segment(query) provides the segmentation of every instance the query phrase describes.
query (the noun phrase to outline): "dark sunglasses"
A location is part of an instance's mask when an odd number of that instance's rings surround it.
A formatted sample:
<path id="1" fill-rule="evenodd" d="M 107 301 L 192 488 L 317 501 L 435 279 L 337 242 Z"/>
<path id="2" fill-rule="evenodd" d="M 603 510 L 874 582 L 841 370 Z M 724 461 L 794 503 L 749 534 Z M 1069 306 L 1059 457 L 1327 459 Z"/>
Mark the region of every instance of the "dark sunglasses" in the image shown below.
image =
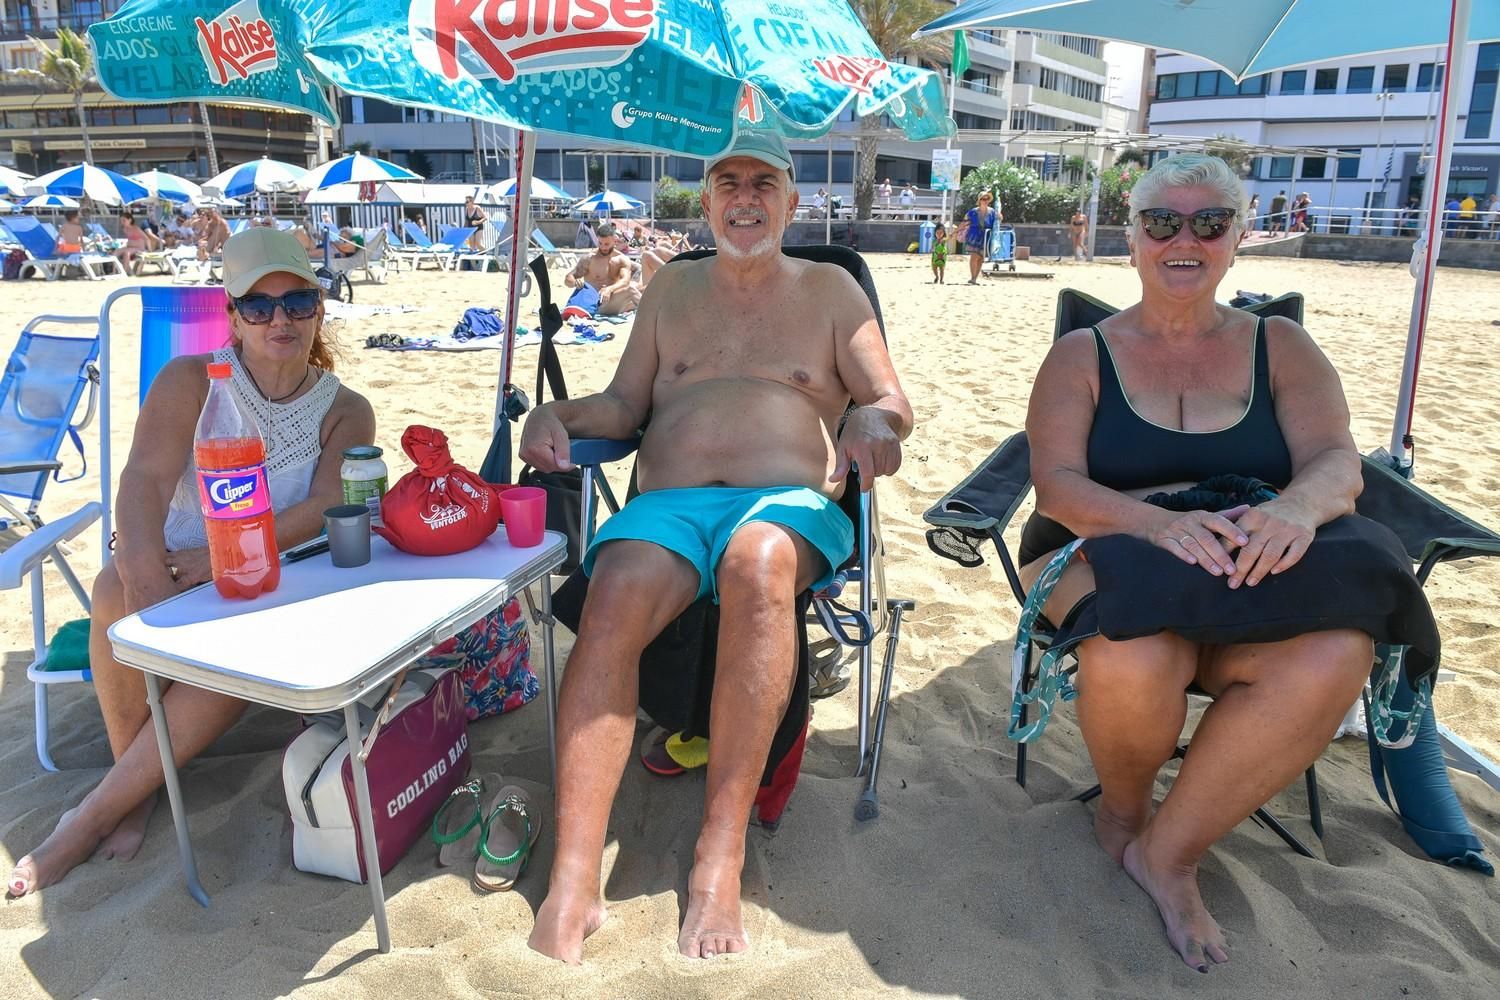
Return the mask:
<path id="1" fill-rule="evenodd" d="M 1210 242 L 1218 240 L 1228 233 L 1237 214 L 1232 208 L 1212 208 L 1199 210 L 1186 216 L 1174 210 L 1160 208 L 1141 210 L 1138 214 L 1145 234 L 1154 241 L 1163 242 L 1170 240 L 1178 234 L 1186 221 L 1195 236 L 1201 241 Z"/>
<path id="2" fill-rule="evenodd" d="M 277 298 L 260 292 L 233 299 L 233 303 L 241 318 L 253 325 L 266 325 L 273 321 L 275 308 L 279 305 L 291 320 L 304 321 L 315 317 L 322 299 L 322 290 L 317 288 L 296 289 Z"/>

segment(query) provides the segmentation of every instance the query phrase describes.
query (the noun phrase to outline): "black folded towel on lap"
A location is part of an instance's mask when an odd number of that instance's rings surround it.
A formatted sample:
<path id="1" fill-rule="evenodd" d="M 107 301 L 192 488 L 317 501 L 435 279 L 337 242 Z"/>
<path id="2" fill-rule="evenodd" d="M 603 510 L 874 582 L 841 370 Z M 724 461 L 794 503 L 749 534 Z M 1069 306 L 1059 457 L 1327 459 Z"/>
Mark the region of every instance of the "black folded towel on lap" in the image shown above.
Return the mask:
<path id="1" fill-rule="evenodd" d="M 1112 640 L 1126 640 L 1169 631 L 1198 642 L 1220 644 L 1280 641 L 1314 631 L 1350 628 L 1366 632 L 1377 641 L 1410 647 L 1404 661 L 1405 678 L 1413 686 L 1436 671 L 1440 656 L 1440 640 L 1432 612 L 1401 542 L 1387 527 L 1358 515 L 1346 515 L 1320 528 L 1302 559 L 1288 571 L 1264 578 L 1257 586 L 1230 590 L 1225 579 L 1183 562 L 1162 548 L 1125 534 L 1087 540 L 1081 548 L 1095 574 L 1097 598 L 1067 631 L 1080 638 L 1096 632 Z"/>

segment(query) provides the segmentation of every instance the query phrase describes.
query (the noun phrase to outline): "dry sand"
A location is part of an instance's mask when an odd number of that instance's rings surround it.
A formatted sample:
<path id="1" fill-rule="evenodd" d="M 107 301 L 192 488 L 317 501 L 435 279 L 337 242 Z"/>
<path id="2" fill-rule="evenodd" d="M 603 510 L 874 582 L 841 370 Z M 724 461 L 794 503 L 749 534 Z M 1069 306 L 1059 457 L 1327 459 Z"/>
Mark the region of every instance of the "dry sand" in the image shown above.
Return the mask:
<path id="1" fill-rule="evenodd" d="M 387 879 L 395 953 L 377 956 L 365 888 L 294 871 L 280 776 L 280 750 L 296 721 L 258 710 L 183 775 L 200 870 L 214 903 L 203 911 L 186 896 L 166 809 L 158 810 L 137 861 L 87 863 L 54 887 L 0 909 L 0 994 L 131 997 L 485 995 L 610 997 L 949 995 L 972 997 L 1493 997 L 1500 993 L 1500 891 L 1494 881 L 1426 861 L 1373 793 L 1361 742 L 1336 743 L 1320 766 L 1327 823 L 1326 858 L 1302 860 L 1254 823 L 1243 823 L 1212 850 L 1201 869 L 1205 899 L 1230 935 L 1233 963 L 1201 976 L 1172 956 L 1151 903 L 1092 842 L 1090 809 L 1068 799 L 1093 780 L 1071 711 L 1062 710 L 1034 754 L 1029 788 L 1013 783 L 1005 674 L 1016 610 L 993 562 L 969 572 L 928 552 L 919 514 L 1022 422 L 1031 378 L 1049 342 L 1056 291 L 1067 284 L 1123 305 L 1138 294 L 1134 272 L 1118 263 L 1056 266 L 1057 279 L 933 287 L 918 257 L 873 257 L 895 360 L 918 416 L 900 474 L 880 484 L 891 591 L 918 602 L 902 636 L 877 822 L 853 822 L 855 688 L 817 706 L 803 778 L 777 835 L 753 831 L 743 887 L 752 954 L 698 964 L 676 957 L 674 947 L 702 788 L 701 776 L 662 782 L 629 765 L 605 861 L 610 921 L 589 943 L 584 968 L 572 971 L 534 956 L 523 946 L 550 864 L 550 837 L 516 893 L 487 896 L 433 865 L 433 850 L 419 844 Z M 415 304 L 418 312 L 347 322 L 340 377 L 373 401 L 394 475 L 405 470 L 398 437 L 412 421 L 444 428 L 460 460 L 477 465 L 486 448 L 499 352 L 397 354 L 358 348 L 369 333 L 437 334 L 449 330 L 465 306 L 498 301 L 501 277 L 427 272 L 355 287 L 360 303 Z M 1500 526 L 1500 363 L 1496 359 L 1500 274 L 1443 270 L 1439 280 L 1418 405 L 1418 469 L 1422 486 L 1481 520 Z M 1403 267 L 1242 259 L 1221 290 L 1305 291 L 1308 326 L 1343 375 L 1361 449 L 1386 442 L 1412 285 Z M 52 695 L 59 775 L 41 772 L 33 753 L 28 602 L 20 590 L 0 597 L 0 796 L 0 861 L 6 865 L 39 842 L 103 772 L 110 754 L 90 689 L 72 685 Z M 1440 687 L 1439 716 L 1490 756 L 1500 757 L 1500 561 L 1440 568 L 1429 589 L 1457 681 Z M 475 768 L 545 781 L 544 712 L 539 705 L 473 726 Z M 119 282 L 0 284 L 0 327 L 13 331 L 39 311 L 92 312 Z M 128 301 L 118 309 L 115 455 L 124 460 L 134 417 L 137 309 Z M 562 349 L 572 388 L 600 389 L 620 355 L 626 327 L 612 343 Z M 1473 778 L 1453 779 L 1489 849 L 1500 847 L 1500 798 Z M 50 490 L 45 510 L 55 517 L 90 497 L 92 478 Z M 1273 807 L 1302 837 L 1311 837 L 1300 786 L 1278 797 Z M 53 625 L 76 614 L 55 576 L 47 586 Z M 91 577 L 99 558 L 97 533 L 81 538 L 75 563 Z M 517 382 L 533 381 L 537 349 L 519 350 Z"/>

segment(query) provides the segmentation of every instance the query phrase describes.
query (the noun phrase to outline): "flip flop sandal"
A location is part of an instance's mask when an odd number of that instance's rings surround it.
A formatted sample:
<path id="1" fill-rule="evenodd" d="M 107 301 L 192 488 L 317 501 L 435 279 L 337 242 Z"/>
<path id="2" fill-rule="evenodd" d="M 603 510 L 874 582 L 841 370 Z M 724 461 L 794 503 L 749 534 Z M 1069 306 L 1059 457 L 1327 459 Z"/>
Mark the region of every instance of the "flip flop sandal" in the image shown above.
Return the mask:
<path id="1" fill-rule="evenodd" d="M 845 660 L 842 644 L 835 638 L 831 636 L 810 644 L 808 648 L 810 665 L 809 674 L 810 679 L 809 698 L 820 699 L 836 695 L 848 686 L 852 675 L 850 664 Z"/>
<path id="2" fill-rule="evenodd" d="M 507 785 L 499 790 L 494 804 L 483 822 L 483 834 L 479 841 L 479 852 L 472 879 L 477 887 L 492 892 L 509 891 L 525 870 L 542 826 L 540 810 L 529 800 L 526 791 L 515 785 Z"/>
<path id="3" fill-rule="evenodd" d="M 662 727 L 655 727 L 647 734 L 640 747 L 640 761 L 646 769 L 661 777 L 675 777 L 707 765 L 708 740 L 699 736 L 684 741 L 680 733 L 670 733 Z"/>
<path id="4" fill-rule="evenodd" d="M 483 814 L 481 810 L 485 789 L 498 787 L 503 779 L 496 773 L 489 773 L 466 781 L 455 787 L 434 816 L 429 837 L 439 847 L 437 863 L 444 867 L 471 861 L 477 856 L 483 829 Z"/>

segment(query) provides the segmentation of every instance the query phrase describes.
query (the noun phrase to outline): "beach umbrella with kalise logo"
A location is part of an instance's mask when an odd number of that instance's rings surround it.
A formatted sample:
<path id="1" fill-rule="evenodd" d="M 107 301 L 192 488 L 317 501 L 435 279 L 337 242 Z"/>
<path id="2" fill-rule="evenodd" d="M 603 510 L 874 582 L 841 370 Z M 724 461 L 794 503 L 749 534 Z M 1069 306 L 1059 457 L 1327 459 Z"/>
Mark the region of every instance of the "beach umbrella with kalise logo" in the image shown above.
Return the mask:
<path id="1" fill-rule="evenodd" d="M 953 134 L 938 74 L 885 59 L 845 0 L 802 0 L 769 5 L 762 0 L 199 0 L 128 0 L 112 17 L 89 28 L 99 82 L 111 94 L 132 102 L 203 100 L 303 110 L 332 125 L 337 118 L 323 91 L 331 83 L 347 94 L 474 117 L 518 128 L 515 232 L 529 232 L 529 190 L 536 130 L 685 155 L 708 158 L 731 146 L 738 128 L 772 129 L 795 139 L 824 135 L 846 110 L 860 116 L 879 113 L 914 140 Z M 512 240 L 506 333 L 515 329 L 526 240 Z M 506 410 L 512 338 L 506 336 L 496 422 Z"/>

